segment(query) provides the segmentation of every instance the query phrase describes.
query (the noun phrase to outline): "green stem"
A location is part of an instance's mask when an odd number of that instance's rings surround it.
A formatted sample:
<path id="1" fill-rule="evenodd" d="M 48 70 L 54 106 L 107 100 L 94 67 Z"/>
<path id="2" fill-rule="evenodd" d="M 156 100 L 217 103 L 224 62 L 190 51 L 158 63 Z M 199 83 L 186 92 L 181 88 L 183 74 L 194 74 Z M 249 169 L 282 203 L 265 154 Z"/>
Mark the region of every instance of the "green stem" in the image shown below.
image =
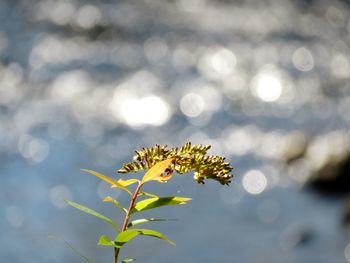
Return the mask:
<path id="1" fill-rule="evenodd" d="M 124 220 L 123 225 L 121 229 L 121 232 L 125 231 L 129 222 L 130 217 L 131 213 L 131 211 L 134 207 L 136 200 L 138 196 L 139 191 L 140 191 L 143 184 L 140 181 L 131 199 L 130 204 L 125 217 Z M 112 263 L 117 263 L 118 261 L 118 257 L 120 249 L 115 247 L 114 250 L 114 262 Z"/>

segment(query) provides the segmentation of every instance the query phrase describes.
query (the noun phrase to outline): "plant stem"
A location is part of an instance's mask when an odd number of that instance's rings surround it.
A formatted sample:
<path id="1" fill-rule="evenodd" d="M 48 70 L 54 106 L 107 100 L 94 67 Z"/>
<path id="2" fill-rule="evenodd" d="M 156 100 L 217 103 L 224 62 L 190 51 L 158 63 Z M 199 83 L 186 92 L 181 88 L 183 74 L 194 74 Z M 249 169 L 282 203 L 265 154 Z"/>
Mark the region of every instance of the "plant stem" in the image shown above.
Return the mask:
<path id="1" fill-rule="evenodd" d="M 124 220 L 123 225 L 121 229 L 121 232 L 125 231 L 129 222 L 131 210 L 134 208 L 135 203 L 138 196 L 139 191 L 140 191 L 143 184 L 140 181 L 139 183 L 133 194 L 133 195 L 130 201 L 130 204 L 125 217 Z M 120 249 L 115 247 L 114 250 L 114 259 L 113 263 L 117 263 L 118 261 L 118 257 Z"/>

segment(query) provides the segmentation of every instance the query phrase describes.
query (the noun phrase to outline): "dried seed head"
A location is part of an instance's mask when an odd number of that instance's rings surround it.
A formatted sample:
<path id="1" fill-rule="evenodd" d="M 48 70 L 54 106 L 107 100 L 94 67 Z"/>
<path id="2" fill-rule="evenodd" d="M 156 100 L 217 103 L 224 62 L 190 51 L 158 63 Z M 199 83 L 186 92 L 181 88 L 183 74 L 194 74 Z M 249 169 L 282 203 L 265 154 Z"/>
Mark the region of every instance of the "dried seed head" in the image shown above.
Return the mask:
<path id="1" fill-rule="evenodd" d="M 233 176 L 230 172 L 234 169 L 229 163 L 225 162 L 225 158 L 220 156 L 214 156 L 206 155 L 211 146 L 196 145 L 192 145 L 190 141 L 180 148 L 175 147 L 167 150 L 167 145 L 162 146 L 158 145 L 148 148 L 143 148 L 139 151 L 135 151 L 136 155 L 133 157 L 134 162 L 124 164 L 122 168 L 117 172 L 121 173 L 136 172 L 150 169 L 153 165 L 170 157 L 174 159 L 174 163 L 170 167 L 169 172 L 175 171 L 180 174 L 184 174 L 191 170 L 194 171 L 194 180 L 203 184 L 205 179 L 212 179 L 217 181 L 224 185 L 229 185 Z"/>

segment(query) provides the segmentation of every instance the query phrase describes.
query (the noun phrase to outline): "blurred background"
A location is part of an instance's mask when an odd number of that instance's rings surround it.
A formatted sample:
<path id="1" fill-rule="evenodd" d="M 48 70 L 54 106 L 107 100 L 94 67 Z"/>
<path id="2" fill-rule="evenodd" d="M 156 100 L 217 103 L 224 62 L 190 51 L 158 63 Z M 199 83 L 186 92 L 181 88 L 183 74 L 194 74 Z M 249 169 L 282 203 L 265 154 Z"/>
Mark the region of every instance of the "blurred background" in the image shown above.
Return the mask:
<path id="1" fill-rule="evenodd" d="M 148 189 L 164 195 L 192 196 L 193 201 L 185 206 L 160 209 L 143 214 L 180 219 L 176 221 L 144 226 L 163 232 L 178 244 L 175 248 L 152 238 L 142 237 L 129 242 L 121 256 L 136 258 L 143 263 L 214 262 L 309 262 L 350 262 L 350 163 L 350 45 L 350 1 L 304 0 L 285 1 L 173 0 L 104 1 L 82 0 L 1 0 L 0 5 L 0 183 L 0 256 L 2 262 L 83 262 L 63 242 L 47 239 L 49 233 L 63 237 L 85 255 L 99 262 L 112 262 L 113 250 L 96 245 L 99 235 L 106 234 L 112 236 L 110 227 L 97 219 L 67 206 L 62 199 L 70 199 L 117 219 L 117 211 L 109 204 L 101 203 L 107 194 L 125 201 L 127 197 L 95 178 L 81 172 L 80 168 L 93 169 L 120 178 L 116 171 L 125 162 L 130 161 L 136 149 L 157 144 L 180 146 L 186 142 L 213 145 L 209 153 L 225 155 L 235 168 L 232 186 L 222 186 L 215 182 L 197 185 L 190 174 L 178 176 L 160 188 L 155 182 Z"/>

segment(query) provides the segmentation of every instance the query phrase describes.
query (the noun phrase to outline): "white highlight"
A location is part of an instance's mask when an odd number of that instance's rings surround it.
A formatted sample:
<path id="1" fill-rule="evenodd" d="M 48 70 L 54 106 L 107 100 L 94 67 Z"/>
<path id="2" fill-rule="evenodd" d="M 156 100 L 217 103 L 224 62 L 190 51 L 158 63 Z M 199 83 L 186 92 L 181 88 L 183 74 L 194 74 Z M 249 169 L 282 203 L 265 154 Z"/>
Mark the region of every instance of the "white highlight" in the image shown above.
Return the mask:
<path id="1" fill-rule="evenodd" d="M 218 50 L 212 55 L 210 63 L 212 67 L 213 70 L 222 75 L 228 75 L 232 73 L 236 65 L 236 58 L 234 54 L 230 50 L 223 48 Z"/>
<path id="2" fill-rule="evenodd" d="M 180 102 L 180 107 L 181 111 L 187 116 L 190 117 L 195 117 L 199 115 L 203 112 L 205 104 L 203 98 L 200 96 L 194 93 L 189 93 L 182 97 L 182 98 Z"/>
<path id="3" fill-rule="evenodd" d="M 85 5 L 79 9 L 76 15 L 76 21 L 79 26 L 83 28 L 88 29 L 94 27 L 100 21 L 102 16 L 101 12 L 98 7 L 97 7 L 93 5 Z"/>
<path id="4" fill-rule="evenodd" d="M 170 117 L 170 108 L 168 104 L 160 97 L 153 95 L 148 96 L 141 98 L 139 98 L 133 94 L 125 91 L 123 91 L 115 94 L 113 99 L 109 106 L 112 113 L 116 118 L 120 119 L 124 122 L 131 126 L 135 127 L 139 127 L 145 125 L 152 125 L 157 126 L 162 125 L 167 122 Z"/>
<path id="5" fill-rule="evenodd" d="M 350 243 L 345 247 L 344 251 L 345 259 L 348 261 L 346 262 L 350 262 Z"/>
<path id="6" fill-rule="evenodd" d="M 242 180 L 242 184 L 245 190 L 249 193 L 253 195 L 257 195 L 260 194 L 266 189 L 267 185 L 267 181 L 266 177 L 261 171 L 257 170 L 249 170 L 244 176 Z"/>
<path id="7" fill-rule="evenodd" d="M 282 85 L 280 79 L 272 75 L 266 74 L 262 74 L 258 76 L 256 90 L 256 94 L 262 101 L 267 102 L 273 102 L 279 99 L 282 93 Z"/>
<path id="8" fill-rule="evenodd" d="M 350 67 L 349 60 L 344 54 L 340 53 L 336 53 L 333 57 L 330 64 L 331 71 L 334 76 L 340 78 L 349 78 L 350 76 Z"/>
<path id="9" fill-rule="evenodd" d="M 304 47 L 300 47 L 302 48 L 299 48 L 294 52 L 292 57 L 292 61 L 295 67 L 299 70 L 305 72 L 309 71 L 314 68 L 314 60 L 312 55 L 310 51 Z"/>
<path id="10" fill-rule="evenodd" d="M 124 102 L 121 108 L 121 113 L 127 123 L 132 126 L 138 126 L 146 124 L 158 126 L 164 124 L 169 118 L 169 107 L 164 100 L 159 97 L 151 95 L 140 99 L 130 99 Z"/>
<path id="11" fill-rule="evenodd" d="M 21 155 L 28 160 L 34 163 L 39 163 L 46 159 L 49 153 L 49 144 L 44 140 L 37 138 L 35 138 L 29 135 L 25 134 L 20 137 L 18 144 L 18 149 Z"/>
<path id="12" fill-rule="evenodd" d="M 208 78 L 211 79 L 217 79 L 217 80 L 225 78 L 231 74 L 232 74 L 235 68 L 237 63 L 237 59 L 234 53 L 230 50 L 223 47 L 212 47 L 208 48 L 199 60 L 197 66 L 200 72 Z"/>

